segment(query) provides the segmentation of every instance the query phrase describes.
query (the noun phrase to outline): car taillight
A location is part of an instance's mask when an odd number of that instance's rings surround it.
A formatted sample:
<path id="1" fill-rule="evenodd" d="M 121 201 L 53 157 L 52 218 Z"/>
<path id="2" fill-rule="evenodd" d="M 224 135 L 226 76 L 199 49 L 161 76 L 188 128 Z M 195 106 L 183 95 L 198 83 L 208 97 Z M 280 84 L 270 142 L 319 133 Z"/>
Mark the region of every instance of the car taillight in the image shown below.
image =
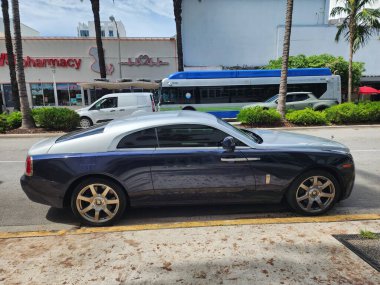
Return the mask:
<path id="1" fill-rule="evenodd" d="M 25 175 L 30 176 L 34 175 L 33 174 L 33 160 L 31 156 L 27 156 L 26 160 L 25 169 Z"/>

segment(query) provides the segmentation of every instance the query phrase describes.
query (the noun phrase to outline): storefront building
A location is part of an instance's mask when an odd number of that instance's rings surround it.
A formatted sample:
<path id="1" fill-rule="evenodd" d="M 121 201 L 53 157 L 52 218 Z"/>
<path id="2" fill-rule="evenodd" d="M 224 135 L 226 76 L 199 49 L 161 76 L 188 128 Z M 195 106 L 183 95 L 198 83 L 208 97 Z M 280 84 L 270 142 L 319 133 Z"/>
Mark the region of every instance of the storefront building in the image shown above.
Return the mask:
<path id="1" fill-rule="evenodd" d="M 99 90 L 84 90 L 77 84 L 87 82 L 92 82 L 100 77 L 96 44 L 94 38 L 50 38 L 35 37 L 23 39 L 23 47 L 24 63 L 28 97 L 32 107 L 47 106 L 69 106 L 73 107 L 87 105 L 105 93 Z M 107 73 L 107 80 L 116 82 L 121 79 L 158 81 L 177 71 L 177 64 L 175 38 L 121 38 L 120 43 L 120 54 L 121 62 L 119 66 L 119 39 L 103 39 L 103 43 Z M 0 38 L 0 90 L 3 104 L 9 109 L 13 106 L 8 64 L 4 38 Z"/>

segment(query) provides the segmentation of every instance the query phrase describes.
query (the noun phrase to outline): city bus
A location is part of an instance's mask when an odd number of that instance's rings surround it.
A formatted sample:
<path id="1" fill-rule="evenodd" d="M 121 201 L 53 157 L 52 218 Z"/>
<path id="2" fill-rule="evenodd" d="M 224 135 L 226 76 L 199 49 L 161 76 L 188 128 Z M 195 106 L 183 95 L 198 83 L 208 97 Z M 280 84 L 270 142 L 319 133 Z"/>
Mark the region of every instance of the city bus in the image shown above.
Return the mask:
<path id="1" fill-rule="evenodd" d="M 228 118 L 235 117 L 241 108 L 243 106 L 253 102 L 261 102 L 265 101 L 278 93 L 281 74 L 281 70 L 222 70 L 218 71 L 191 71 L 177 72 L 162 80 L 159 91 L 159 107 L 161 111 L 178 109 L 203 111 L 212 113 Z M 335 100 L 341 104 L 341 83 L 339 75 L 332 75 L 330 68 L 301 68 L 301 69 L 288 69 L 288 92 L 311 92 L 318 98 Z"/>

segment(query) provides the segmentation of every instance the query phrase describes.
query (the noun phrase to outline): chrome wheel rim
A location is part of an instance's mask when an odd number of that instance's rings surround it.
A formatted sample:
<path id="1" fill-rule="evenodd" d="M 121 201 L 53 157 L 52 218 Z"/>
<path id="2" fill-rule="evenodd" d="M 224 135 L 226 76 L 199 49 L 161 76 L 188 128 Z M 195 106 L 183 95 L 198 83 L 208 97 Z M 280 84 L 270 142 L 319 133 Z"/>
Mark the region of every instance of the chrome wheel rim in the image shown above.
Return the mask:
<path id="1" fill-rule="evenodd" d="M 310 213 L 317 213 L 322 211 L 326 209 L 333 201 L 336 193 L 334 184 L 329 178 L 322 176 L 313 176 L 304 180 L 299 186 L 296 193 L 296 199 L 297 203 L 301 208 L 303 210 Z"/>
<path id="2" fill-rule="evenodd" d="M 89 120 L 87 119 L 81 119 L 80 122 L 80 126 L 83 128 L 89 128 L 91 125 Z"/>
<path id="3" fill-rule="evenodd" d="M 96 223 L 103 223 L 108 221 L 112 219 L 118 212 L 120 205 L 120 201 L 118 196 L 116 192 L 110 187 L 106 185 L 102 184 L 90 184 L 82 189 L 78 194 L 76 198 L 76 206 L 79 213 L 83 218 L 91 222 Z"/>

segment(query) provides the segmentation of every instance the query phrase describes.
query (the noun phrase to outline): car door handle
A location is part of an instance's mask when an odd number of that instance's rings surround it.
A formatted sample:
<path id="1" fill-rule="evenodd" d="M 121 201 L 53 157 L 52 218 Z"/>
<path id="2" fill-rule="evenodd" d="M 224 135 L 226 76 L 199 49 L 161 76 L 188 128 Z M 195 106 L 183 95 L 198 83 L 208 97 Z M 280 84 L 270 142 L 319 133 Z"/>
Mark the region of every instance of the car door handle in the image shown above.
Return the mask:
<path id="1" fill-rule="evenodd" d="M 115 110 L 110 110 L 110 112 L 115 112 Z"/>
<path id="2" fill-rule="evenodd" d="M 125 109 L 121 109 L 118 111 L 125 111 Z"/>
<path id="3" fill-rule="evenodd" d="M 245 158 L 221 158 L 221 161 L 224 162 L 245 162 L 248 160 Z"/>

